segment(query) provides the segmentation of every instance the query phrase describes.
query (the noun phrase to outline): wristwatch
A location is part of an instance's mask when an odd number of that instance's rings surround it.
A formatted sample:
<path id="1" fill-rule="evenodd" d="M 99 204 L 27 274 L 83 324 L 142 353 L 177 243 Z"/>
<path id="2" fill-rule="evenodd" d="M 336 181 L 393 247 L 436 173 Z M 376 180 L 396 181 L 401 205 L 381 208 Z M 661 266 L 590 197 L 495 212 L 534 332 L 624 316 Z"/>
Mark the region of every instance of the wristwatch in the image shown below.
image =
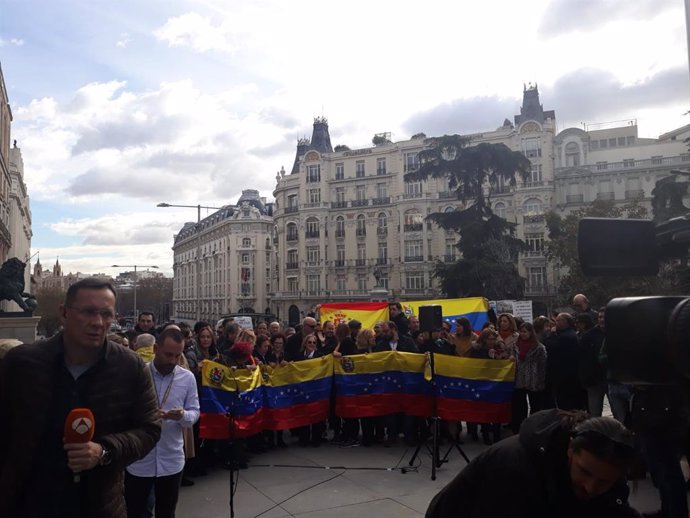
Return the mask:
<path id="1" fill-rule="evenodd" d="M 112 460 L 112 456 L 110 451 L 105 445 L 101 444 L 102 448 L 102 452 L 99 461 L 99 465 L 101 466 L 105 466 L 110 464 Z"/>

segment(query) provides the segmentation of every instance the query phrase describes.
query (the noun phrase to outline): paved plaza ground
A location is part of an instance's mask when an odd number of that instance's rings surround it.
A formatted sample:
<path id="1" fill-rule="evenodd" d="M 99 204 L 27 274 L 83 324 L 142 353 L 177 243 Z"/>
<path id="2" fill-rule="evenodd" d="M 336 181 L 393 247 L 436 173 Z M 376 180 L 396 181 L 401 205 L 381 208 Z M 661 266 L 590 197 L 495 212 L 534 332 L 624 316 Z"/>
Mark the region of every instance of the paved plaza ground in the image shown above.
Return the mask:
<path id="1" fill-rule="evenodd" d="M 451 451 L 448 462 L 437 471 L 437 480 L 431 481 L 431 457 L 425 449 L 415 463 L 416 469 L 403 474 L 400 468 L 406 468 L 414 450 L 401 444 L 387 449 L 382 446 L 342 448 L 328 442 L 317 448 L 302 448 L 291 442 L 287 449 L 275 449 L 263 454 L 252 456 L 248 469 L 239 471 L 239 481 L 235 498 L 235 517 L 240 518 L 280 518 L 284 517 L 317 518 L 335 517 L 340 518 L 417 518 L 423 516 L 432 497 L 464 467 L 465 462 L 456 450 Z M 181 488 L 177 516 L 184 518 L 190 517 L 211 518 L 229 517 L 229 472 L 220 468 L 210 471 L 206 477 L 197 478 L 194 486 Z M 631 483 L 631 503 L 639 511 L 653 511 L 659 508 L 657 493 L 648 480 Z M 486 447 L 482 443 L 469 440 L 462 447 L 472 459 Z M 441 452 L 445 453 L 449 446 L 443 445 Z"/>

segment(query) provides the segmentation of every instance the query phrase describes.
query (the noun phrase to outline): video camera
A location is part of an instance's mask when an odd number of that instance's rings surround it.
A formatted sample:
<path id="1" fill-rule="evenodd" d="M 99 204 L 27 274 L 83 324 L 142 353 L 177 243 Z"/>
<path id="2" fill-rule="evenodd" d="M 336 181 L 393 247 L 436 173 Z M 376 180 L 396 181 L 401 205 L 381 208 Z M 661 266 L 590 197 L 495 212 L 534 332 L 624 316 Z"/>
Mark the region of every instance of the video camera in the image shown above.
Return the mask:
<path id="1" fill-rule="evenodd" d="M 690 378 L 690 296 L 650 296 L 614 298 L 606 306 L 606 350 L 612 380 L 632 384 L 666 384 L 681 377 Z M 579 222 L 578 239 L 578 253 L 583 273 L 592 276 L 610 276 L 657 275 L 661 260 L 687 257 L 690 240 L 690 214 L 657 224 L 650 220 L 584 218 Z"/>

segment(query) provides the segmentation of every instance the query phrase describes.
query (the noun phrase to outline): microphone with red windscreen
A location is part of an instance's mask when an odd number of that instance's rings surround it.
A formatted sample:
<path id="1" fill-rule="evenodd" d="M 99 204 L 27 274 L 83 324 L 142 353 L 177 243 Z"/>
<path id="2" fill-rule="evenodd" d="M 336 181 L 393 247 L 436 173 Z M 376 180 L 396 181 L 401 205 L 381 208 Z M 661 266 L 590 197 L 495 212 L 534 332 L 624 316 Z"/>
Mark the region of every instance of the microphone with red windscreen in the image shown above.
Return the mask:
<path id="1" fill-rule="evenodd" d="M 66 444 L 75 443 L 86 443 L 92 440 L 95 432 L 95 420 L 93 414 L 89 408 L 75 408 L 70 411 L 65 421 L 64 428 L 64 440 Z M 74 482 L 77 483 L 81 480 L 79 473 L 74 473 Z"/>

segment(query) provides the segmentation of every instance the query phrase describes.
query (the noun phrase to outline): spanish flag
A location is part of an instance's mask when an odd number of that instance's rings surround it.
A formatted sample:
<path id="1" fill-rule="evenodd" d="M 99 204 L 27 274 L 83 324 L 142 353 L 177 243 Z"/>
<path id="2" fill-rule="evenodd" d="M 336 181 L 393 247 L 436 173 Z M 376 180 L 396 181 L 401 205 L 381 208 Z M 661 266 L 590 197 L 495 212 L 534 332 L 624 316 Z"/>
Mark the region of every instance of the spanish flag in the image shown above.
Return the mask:
<path id="1" fill-rule="evenodd" d="M 484 423 L 509 423 L 511 418 L 511 405 L 515 374 L 515 362 L 511 360 L 476 359 L 436 354 L 434 358 L 437 413 L 440 418 L 447 420 L 464 421 Z"/>
<path id="2" fill-rule="evenodd" d="M 326 420 L 329 414 L 333 377 L 333 358 L 331 354 L 323 357 L 291 363 L 273 368 L 269 366 L 260 366 L 264 373 L 266 401 L 264 425 L 266 429 L 279 430 L 300 427 Z"/>
<path id="3" fill-rule="evenodd" d="M 264 429 L 264 393 L 260 369 L 249 370 L 245 369 L 233 369 L 216 362 L 205 361 L 203 365 L 202 372 L 202 388 L 200 396 L 200 438 L 216 439 L 239 438 L 253 435 Z"/>
<path id="4" fill-rule="evenodd" d="M 336 415 L 349 418 L 377 416 L 400 412 L 415 416 L 430 416 L 433 408 L 433 385 L 425 379 L 425 356 L 421 354 L 389 351 L 349 356 L 335 359 L 335 371 Z"/>
<path id="5" fill-rule="evenodd" d="M 320 322 L 332 321 L 336 327 L 340 323 L 347 323 L 351 320 L 357 320 L 362 323 L 362 327 L 372 329 L 377 321 L 384 321 L 389 320 L 388 303 L 384 302 L 363 302 L 359 303 L 334 303 L 320 304 L 319 311 Z"/>
<path id="6" fill-rule="evenodd" d="M 474 331 L 481 331 L 482 327 L 488 320 L 487 313 L 489 309 L 489 304 L 487 299 L 480 297 L 471 297 L 473 298 L 450 299 L 438 299 L 418 301 L 410 301 L 403 303 L 404 309 L 408 315 L 413 314 L 419 316 L 419 307 L 426 305 L 442 305 L 442 310 L 443 320 L 451 324 L 451 331 L 455 332 L 455 319 L 462 317 L 468 318 Z"/>

